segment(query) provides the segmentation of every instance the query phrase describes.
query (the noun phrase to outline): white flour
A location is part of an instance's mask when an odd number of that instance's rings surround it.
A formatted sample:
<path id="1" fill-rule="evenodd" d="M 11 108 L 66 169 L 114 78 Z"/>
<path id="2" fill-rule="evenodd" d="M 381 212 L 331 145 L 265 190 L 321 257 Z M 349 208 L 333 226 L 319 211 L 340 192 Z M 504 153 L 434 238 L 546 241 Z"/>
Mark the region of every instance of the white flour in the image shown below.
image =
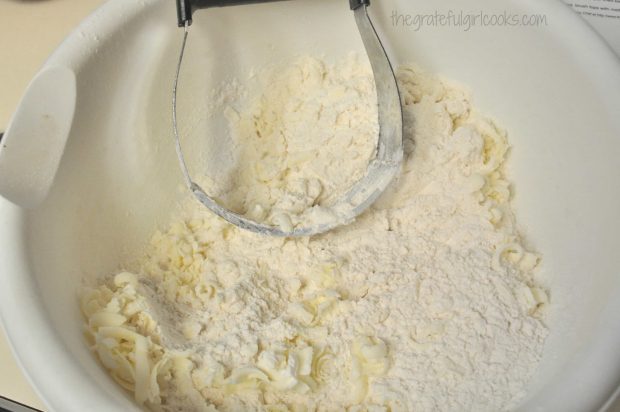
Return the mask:
<path id="1" fill-rule="evenodd" d="M 499 411 L 514 406 L 537 367 L 547 332 L 540 320 L 548 295 L 538 287 L 532 274 L 539 259 L 522 246 L 510 205 L 510 190 L 502 169 L 507 147 L 505 133 L 472 110 L 467 92 L 406 66 L 399 71 L 405 114 L 406 155 L 402 175 L 370 210 L 351 225 L 312 239 L 290 240 L 267 238 L 231 227 L 190 199 L 180 216 L 165 233 L 156 233 L 138 274 L 119 274 L 114 282 L 83 293 L 82 308 L 89 321 L 89 335 L 98 356 L 119 383 L 135 393 L 136 400 L 157 411 L 219 411 Z M 294 177 L 325 179 L 320 166 L 324 154 L 329 160 L 323 165 L 354 172 L 370 152 L 365 150 L 362 155 L 329 149 L 350 147 L 338 139 L 357 134 L 357 126 L 372 118 L 373 92 L 367 86 L 357 91 L 359 102 L 351 113 L 351 89 L 342 91 L 337 82 L 313 82 L 314 95 L 324 94 L 323 115 L 333 119 L 343 98 L 350 128 L 326 141 L 332 121 L 316 126 L 316 110 L 301 110 L 298 117 L 289 117 L 289 99 L 298 103 L 304 82 L 287 84 L 287 92 L 266 92 L 262 108 L 271 107 L 274 112 L 253 115 L 261 128 L 271 128 L 270 121 L 278 119 L 280 133 L 265 135 L 266 147 L 278 146 L 277 167 L 290 163 L 297 137 L 303 135 L 313 155 L 295 167 Z M 308 57 L 296 63 L 301 72 L 325 71 L 324 78 L 366 77 L 363 84 L 370 84 L 370 71 L 348 60 L 330 68 Z M 268 177 L 263 180 L 265 210 L 282 207 L 277 198 L 291 181 L 278 170 L 274 189 Z M 250 188 L 255 182 L 247 175 L 248 190 L 232 192 L 231 199 L 246 207 L 259 197 Z M 252 129 L 240 114 L 230 119 L 246 131 Z M 254 164 L 249 151 L 240 166 Z M 252 140 L 252 133 L 238 133 L 237 137 Z M 349 173 L 333 186 L 346 183 Z"/>
<path id="2" fill-rule="evenodd" d="M 218 139 L 204 147 L 204 163 L 220 163 L 218 159 L 232 159 L 229 164 L 209 172 L 203 187 L 229 209 L 259 222 L 265 222 L 278 226 L 287 231 L 325 213 L 333 202 L 364 175 L 368 162 L 374 155 L 378 133 L 376 95 L 372 73 L 368 65 L 360 63 L 356 55 L 352 55 L 333 70 L 321 61 L 307 56 L 280 70 L 264 73 L 250 81 L 252 87 L 260 91 L 249 101 L 236 98 L 240 91 L 233 87 L 225 87 L 216 98 L 221 101 L 233 101 L 223 111 L 229 123 L 230 139 Z"/>

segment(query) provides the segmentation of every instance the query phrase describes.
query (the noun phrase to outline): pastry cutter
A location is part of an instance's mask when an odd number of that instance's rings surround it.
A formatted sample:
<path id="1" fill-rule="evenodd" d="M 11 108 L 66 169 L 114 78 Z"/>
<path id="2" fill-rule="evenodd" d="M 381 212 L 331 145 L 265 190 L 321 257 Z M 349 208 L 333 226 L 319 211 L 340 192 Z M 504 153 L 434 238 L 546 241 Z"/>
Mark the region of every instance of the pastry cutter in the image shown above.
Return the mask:
<path id="1" fill-rule="evenodd" d="M 184 28 L 184 33 L 173 88 L 172 108 L 174 137 L 178 156 L 185 182 L 190 190 L 200 202 L 218 216 L 239 227 L 254 232 L 266 235 L 282 237 L 300 237 L 321 234 L 341 225 L 350 223 L 373 203 L 387 187 L 400 169 L 403 157 L 403 122 L 400 95 L 392 66 L 368 13 L 371 0 L 348 0 L 373 70 L 378 100 L 378 119 L 380 128 L 375 155 L 369 162 L 365 175 L 359 180 L 331 205 L 324 206 L 334 218 L 314 224 L 310 222 L 299 225 L 291 230 L 285 230 L 276 226 L 254 221 L 240 214 L 235 213 L 222 206 L 205 192 L 191 177 L 184 158 L 177 125 L 177 92 L 182 62 L 193 15 L 196 10 L 215 7 L 246 5 L 280 0 L 177 0 L 178 26 Z"/>

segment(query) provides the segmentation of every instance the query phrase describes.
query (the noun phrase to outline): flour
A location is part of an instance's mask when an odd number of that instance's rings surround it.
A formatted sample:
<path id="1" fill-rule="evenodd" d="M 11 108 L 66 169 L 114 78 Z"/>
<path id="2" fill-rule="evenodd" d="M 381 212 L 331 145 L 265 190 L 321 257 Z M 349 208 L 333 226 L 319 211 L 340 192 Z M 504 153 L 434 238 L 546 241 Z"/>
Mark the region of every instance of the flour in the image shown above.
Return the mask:
<path id="1" fill-rule="evenodd" d="M 208 174 L 204 180 L 206 191 L 229 209 L 259 222 L 265 222 L 289 231 L 295 227 L 329 214 L 329 208 L 346 190 L 363 177 L 370 159 L 374 156 L 378 133 L 376 94 L 372 72 L 368 64 L 361 64 L 357 55 L 351 55 L 333 68 L 318 59 L 302 58 L 287 67 L 266 71 L 251 80 L 252 86 L 260 91 L 250 100 L 234 99 L 241 91 L 226 86 L 216 95 L 219 101 L 231 100 L 231 89 L 234 101 L 225 107 L 224 114 L 228 120 L 230 136 L 225 145 L 220 141 L 206 148 L 204 157 L 208 159 L 227 158 L 237 167 L 228 167 L 225 176 L 220 170 Z"/>
<path id="2" fill-rule="evenodd" d="M 120 273 L 110 282 L 82 294 L 82 308 L 88 320 L 89 338 L 103 364 L 122 386 L 134 392 L 138 402 L 156 411 L 499 411 L 516 406 L 538 365 L 547 332 L 541 321 L 548 298 L 534 278 L 539 257 L 523 246 L 510 205 L 510 187 L 502 168 L 508 148 L 505 132 L 473 110 L 467 92 L 406 65 L 398 73 L 405 114 L 405 158 L 402 174 L 372 208 L 352 224 L 310 239 L 272 239 L 231 227 L 190 199 L 167 231 L 156 233 L 137 273 Z M 366 148 L 349 156 L 346 149 L 373 115 L 371 87 L 349 90 L 352 83 L 322 82 L 326 79 L 362 79 L 362 84 L 372 84 L 369 69 L 349 60 L 330 68 L 316 59 L 306 57 L 284 72 L 312 73 L 312 88 L 295 81 L 263 94 L 262 111 L 271 106 L 273 112 L 252 115 L 262 128 L 280 131 L 265 134 L 260 142 L 279 155 L 262 164 L 264 154 L 255 144 L 256 135 L 238 132 L 247 126 L 243 114 L 231 115 L 233 133 L 251 148 L 242 164 L 266 167 L 273 161 L 273 173 L 257 182 L 250 171 L 240 173 L 248 187 L 227 192 L 228 199 L 247 213 L 257 203 L 266 211 L 288 210 L 282 203 L 295 179 L 321 180 L 320 198 L 327 198 L 359 170 L 371 150 Z M 311 155 L 301 162 L 293 142 L 287 151 L 288 132 L 309 130 L 316 121 L 315 108 L 289 112 L 290 105 L 300 105 L 301 90 L 311 92 L 317 87 L 324 92 L 324 111 L 332 117 L 340 103 L 349 119 L 336 134 L 330 120 L 315 133 L 304 133 Z M 320 169 L 334 163 L 345 175 Z"/>

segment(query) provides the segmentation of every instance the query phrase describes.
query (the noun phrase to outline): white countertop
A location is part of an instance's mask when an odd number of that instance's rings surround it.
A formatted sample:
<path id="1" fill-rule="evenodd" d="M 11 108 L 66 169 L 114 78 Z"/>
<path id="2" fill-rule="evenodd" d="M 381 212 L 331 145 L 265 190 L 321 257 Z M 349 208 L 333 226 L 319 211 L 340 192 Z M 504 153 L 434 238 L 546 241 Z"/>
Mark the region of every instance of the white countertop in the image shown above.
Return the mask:
<path id="1" fill-rule="evenodd" d="M 103 0 L 64 0 L 42 1 L 5 0 L 0 2 L 0 75 L 0 131 L 4 130 L 26 87 L 46 58 L 70 31 L 87 15 L 105 1 Z M 25 378 L 12 355 L 3 332 L 0 331 L 0 395 L 43 410 L 43 404 Z M 620 412 L 620 402 L 608 412 Z"/>

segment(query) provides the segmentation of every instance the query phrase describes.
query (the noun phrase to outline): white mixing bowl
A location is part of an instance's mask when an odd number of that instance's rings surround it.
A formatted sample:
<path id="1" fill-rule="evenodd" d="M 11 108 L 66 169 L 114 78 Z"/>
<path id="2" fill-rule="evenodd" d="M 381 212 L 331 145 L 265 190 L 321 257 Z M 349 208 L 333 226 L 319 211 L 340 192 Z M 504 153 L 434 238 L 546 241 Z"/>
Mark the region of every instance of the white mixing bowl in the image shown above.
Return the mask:
<path id="1" fill-rule="evenodd" d="M 598 37 L 560 1 L 520 0 L 444 0 L 431 2 L 420 0 L 376 0 L 370 9 L 395 62 L 413 62 L 472 87 L 478 108 L 496 117 L 509 131 L 513 148 L 509 173 L 516 185 L 515 207 L 526 238 L 544 257 L 541 277 L 551 291 L 550 334 L 541 367 L 520 411 L 596 411 L 603 407 L 620 383 L 620 62 Z M 77 77 L 76 111 L 66 149 L 51 194 L 41 206 L 29 212 L 0 199 L 0 314 L 16 356 L 51 411 L 65 412 L 138 410 L 130 395 L 121 390 L 109 377 L 85 344 L 76 293 L 84 278 L 91 279 L 115 271 L 122 260 L 137 253 L 157 226 L 164 223 L 182 193 L 177 188 L 181 182 L 171 137 L 170 90 L 181 33 L 177 26 L 173 0 L 112 0 L 96 12 L 68 38 L 45 65 L 70 68 Z M 191 34 L 180 106 L 187 108 L 181 122 L 190 138 L 197 139 L 220 127 L 215 119 L 200 119 L 211 87 L 255 67 L 296 54 L 313 53 L 333 58 L 362 47 L 346 0 L 301 0 L 286 2 L 197 12 Z M 407 14 L 455 11 L 497 13 L 535 13 L 547 16 L 547 27 L 475 27 L 468 31 L 453 27 L 415 29 L 392 25 L 392 13 Z"/>

